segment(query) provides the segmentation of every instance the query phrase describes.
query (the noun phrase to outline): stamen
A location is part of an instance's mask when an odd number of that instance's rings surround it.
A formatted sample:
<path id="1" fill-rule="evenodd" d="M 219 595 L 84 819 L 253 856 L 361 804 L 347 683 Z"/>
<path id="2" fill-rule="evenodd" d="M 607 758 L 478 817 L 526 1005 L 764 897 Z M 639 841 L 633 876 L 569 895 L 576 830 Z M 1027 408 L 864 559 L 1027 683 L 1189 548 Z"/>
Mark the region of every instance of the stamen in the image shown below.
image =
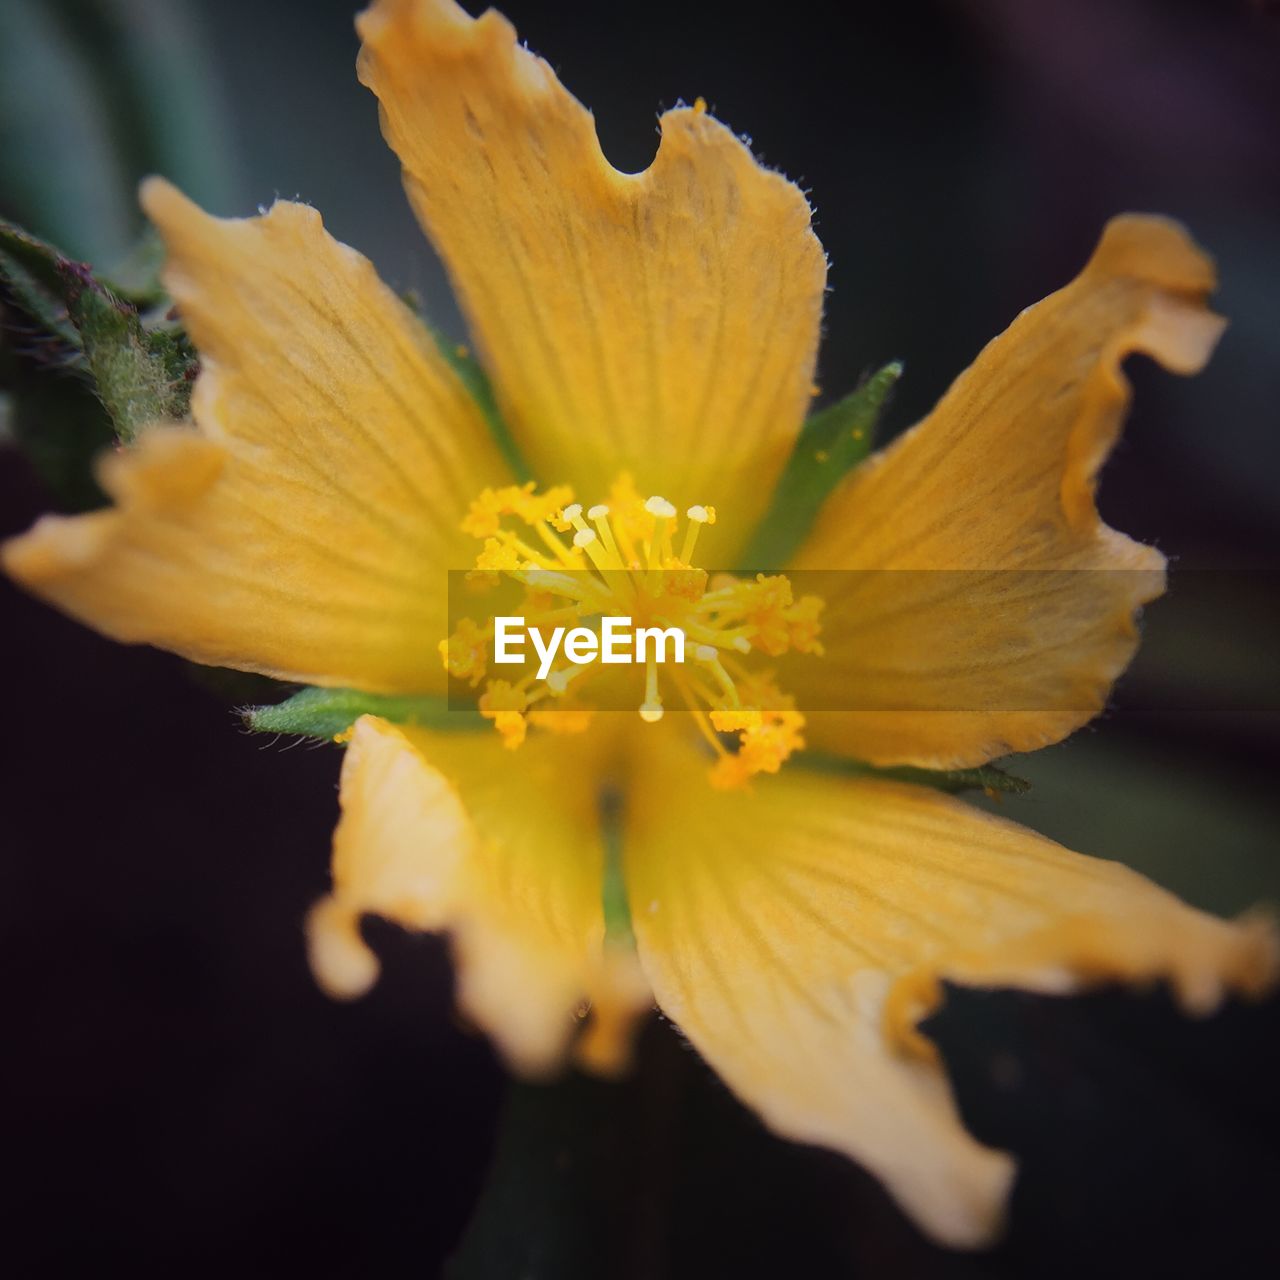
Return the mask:
<path id="1" fill-rule="evenodd" d="M 604 584 L 589 575 L 580 573 L 573 576 L 551 569 L 525 566 L 510 572 L 510 576 L 533 589 L 549 592 L 575 600 L 598 611 L 603 611 L 611 606 L 612 598 Z"/>
<path id="2" fill-rule="evenodd" d="M 708 645 L 699 645 L 695 650 L 695 655 L 700 662 L 704 663 L 734 707 L 738 707 L 741 702 L 733 680 L 720 661 L 719 652 L 715 647 Z"/>
<path id="3" fill-rule="evenodd" d="M 550 526 L 544 521 L 539 521 L 535 527 L 544 543 L 562 565 L 567 568 L 574 569 L 579 567 L 570 553 Z"/>
<path id="4" fill-rule="evenodd" d="M 576 549 L 584 550 L 595 566 L 608 579 L 607 575 L 613 567 L 605 550 L 601 545 L 597 533 L 593 530 L 584 526 L 578 529 L 573 538 L 573 544 Z"/>
<path id="5" fill-rule="evenodd" d="M 654 656 L 650 654 L 647 661 L 645 700 L 639 708 L 639 714 L 646 723 L 656 723 L 663 718 L 664 710 L 658 688 L 657 675 L 657 664 Z"/>
<path id="6" fill-rule="evenodd" d="M 696 726 L 704 739 L 718 756 L 725 756 L 727 753 L 711 724 L 705 711 L 699 706 L 690 691 L 690 682 L 687 677 L 676 675 L 675 681 L 688 709 L 692 715 Z"/>
<path id="7" fill-rule="evenodd" d="M 649 577 L 653 583 L 653 571 L 660 568 L 665 555 L 669 555 L 669 523 L 676 515 L 676 509 L 670 502 L 658 495 L 653 495 L 644 504 L 645 511 L 655 519 L 654 531 L 647 547 L 646 566 L 651 572 Z"/>
<path id="8" fill-rule="evenodd" d="M 598 504 L 589 509 L 588 516 L 595 525 L 598 534 L 604 546 L 612 568 L 623 570 L 626 566 L 615 539 L 613 531 L 608 519 L 610 508 L 604 504 Z"/>
<path id="9" fill-rule="evenodd" d="M 686 634 L 703 644 L 710 644 L 718 648 L 727 648 L 731 647 L 744 654 L 750 652 L 750 643 L 746 638 L 745 627 L 732 630 L 720 629 L 714 626 L 690 621 L 683 624 Z"/>
<path id="10" fill-rule="evenodd" d="M 718 572 L 713 579 L 693 562 L 702 526 L 717 522 L 714 508 L 696 504 L 685 509 L 686 526 L 680 539 L 677 508 L 660 494 L 643 500 L 625 475 L 610 490 L 609 501 L 584 508 L 565 485 L 539 492 L 532 483 L 484 491 L 471 505 L 462 526 L 484 544 L 468 577 L 473 588 L 492 588 L 504 575 L 526 587 L 521 613 L 529 624 L 543 627 L 616 614 L 682 632 L 693 646 L 692 663 L 662 670 L 687 707 L 699 733 L 718 758 L 710 777 L 715 786 L 745 786 L 757 773 L 774 772 L 802 744 L 804 718 L 766 672 L 755 670 L 741 658 L 758 650 L 772 656 L 789 651 L 820 654 L 820 598 L 795 599 L 786 576 L 758 574 L 749 580 Z M 529 667 L 514 683 L 489 679 L 480 700 L 480 711 L 494 723 L 508 747 L 517 748 L 531 726 L 541 731 L 580 732 L 592 719 L 580 691 L 606 670 L 599 659 L 580 664 L 565 658 L 540 680 Z M 466 619 L 439 649 L 451 676 L 477 685 L 484 679 L 492 619 L 478 623 Z M 665 714 L 656 652 L 645 658 L 644 695 L 638 712 L 645 723 L 657 723 Z M 534 539 L 510 526 L 512 517 L 538 532 Z"/>
<path id="11" fill-rule="evenodd" d="M 693 552 L 702 526 L 714 522 L 714 510 L 701 505 L 695 505 L 688 508 L 686 512 L 686 517 L 689 522 L 679 559 L 686 565 L 691 565 Z"/>
<path id="12" fill-rule="evenodd" d="M 566 691 L 570 683 L 587 672 L 590 667 L 583 665 L 570 665 L 564 667 L 556 668 L 549 673 L 544 682 L 554 696 L 562 696 Z"/>

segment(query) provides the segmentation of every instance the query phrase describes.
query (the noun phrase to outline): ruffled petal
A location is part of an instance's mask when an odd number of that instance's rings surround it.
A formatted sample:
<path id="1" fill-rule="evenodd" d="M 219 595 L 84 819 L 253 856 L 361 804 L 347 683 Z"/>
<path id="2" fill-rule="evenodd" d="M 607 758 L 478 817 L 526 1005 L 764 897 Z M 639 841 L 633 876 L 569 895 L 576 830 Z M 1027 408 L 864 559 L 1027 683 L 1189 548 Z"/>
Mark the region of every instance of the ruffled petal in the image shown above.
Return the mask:
<path id="1" fill-rule="evenodd" d="M 973 1141 L 958 1118 L 937 1052 L 916 1026 L 941 1000 L 940 980 L 1066 993 L 1092 981 L 1168 979 L 1189 1011 L 1208 1012 L 1228 988 L 1256 994 L 1275 979 L 1276 934 L 1263 922 L 1228 923 L 1195 911 L 1127 868 L 1079 855 L 936 791 L 883 781 L 842 779 L 797 768 L 758 783 L 752 793 L 710 793 L 702 783 L 699 759 L 672 736 L 654 748 L 631 799 L 625 870 L 642 964 L 659 1004 L 739 1096 L 783 1136 L 840 1150 L 871 1169 L 923 1228 L 943 1243 L 967 1247 L 987 1243 L 997 1229 L 1012 1175 L 1012 1160 Z"/>
<path id="2" fill-rule="evenodd" d="M 332 893 L 315 906 L 309 920 L 310 956 L 318 980 L 331 995 L 348 998 L 363 994 L 378 975 L 378 961 L 358 932 L 361 914 L 379 914 L 410 930 L 449 930 L 454 946 L 460 1007 L 493 1038 L 514 1069 L 540 1074 L 559 1064 L 589 1001 L 593 1020 L 577 1043 L 579 1061 L 598 1072 L 616 1072 L 627 1059 L 634 1020 L 650 1003 L 631 950 L 605 941 L 599 796 L 609 755 L 579 739 L 548 735 L 532 738 L 516 753 L 504 750 L 495 734 L 443 734 L 404 728 L 367 716 L 357 721 L 344 763 L 341 787 L 342 816 L 335 834 Z"/>
<path id="3" fill-rule="evenodd" d="M 826 504 L 794 567 L 820 571 L 802 585 L 825 596 L 823 662 L 796 665 L 784 679 L 808 713 L 810 744 L 876 762 L 959 768 L 1059 740 L 1096 715 L 1137 646 L 1136 610 L 1164 590 L 1164 557 L 1102 524 L 1093 499 L 1097 475 L 1120 430 L 1131 392 L 1120 363 L 1133 351 L 1149 355 L 1174 372 L 1192 374 L 1206 362 L 1223 325 L 1204 305 L 1215 279 L 1213 266 L 1176 223 L 1133 214 L 1112 220 L 1088 265 L 1074 282 L 1025 312 L 983 351 L 925 420 L 852 475 Z"/>
<path id="4" fill-rule="evenodd" d="M 603 501 L 618 471 L 630 471 L 643 494 L 660 492 L 682 508 L 690 503 L 719 504 L 728 518 L 707 534 L 707 547 L 727 547 L 720 534 L 745 538 L 785 460 L 809 400 L 825 276 L 825 260 L 800 189 L 757 163 L 746 146 L 700 108 L 672 110 L 662 117 L 662 141 L 652 167 L 637 176 L 618 173 L 602 155 L 590 113 L 562 87 L 547 64 L 519 45 L 510 23 L 492 9 L 473 21 L 451 0 L 380 0 L 359 18 L 361 79 L 380 97 L 384 134 L 402 162 L 409 197 L 447 265 L 509 423 L 534 469 L 547 482 L 570 480 L 585 503 Z"/>
<path id="5" fill-rule="evenodd" d="M 158 428 L 106 459 L 101 478 L 116 507 L 74 519 L 47 517 L 4 549 L 5 569 L 39 595 L 116 639 L 160 645 L 203 663 L 261 671 L 284 679 L 389 692 L 442 690 L 445 678 L 435 646 L 447 633 L 447 568 L 469 566 L 474 550 L 456 526 L 480 488 L 503 478 L 505 470 L 475 404 L 416 319 L 379 279 L 368 261 L 327 235 L 314 209 L 280 201 L 264 216 L 240 220 L 210 218 L 166 183 L 154 179 L 144 187 L 144 203 L 169 247 L 166 280 L 201 355 L 202 369 L 192 398 L 196 429 Z"/>

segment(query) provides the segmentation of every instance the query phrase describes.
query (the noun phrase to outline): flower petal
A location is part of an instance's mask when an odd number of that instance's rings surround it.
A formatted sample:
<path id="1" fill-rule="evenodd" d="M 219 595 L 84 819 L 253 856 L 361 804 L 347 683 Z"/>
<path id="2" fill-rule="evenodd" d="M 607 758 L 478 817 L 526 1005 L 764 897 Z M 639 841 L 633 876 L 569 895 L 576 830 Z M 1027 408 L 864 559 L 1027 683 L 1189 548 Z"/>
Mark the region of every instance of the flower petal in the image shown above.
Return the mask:
<path id="1" fill-rule="evenodd" d="M 1131 393 L 1120 364 L 1132 351 L 1150 355 L 1175 372 L 1192 374 L 1206 362 L 1223 325 L 1204 305 L 1215 279 L 1212 265 L 1176 223 L 1132 214 L 1112 220 L 1091 260 L 1073 283 L 1026 311 L 979 355 L 926 419 L 849 477 L 829 500 L 794 567 L 835 571 L 806 586 L 826 595 L 825 660 L 787 673 L 786 682 L 810 716 L 809 743 L 883 764 L 964 767 L 1059 740 L 1096 715 L 1137 646 L 1135 611 L 1163 591 L 1163 556 L 1104 526 L 1093 502 L 1097 473 L 1118 435 Z"/>
<path id="2" fill-rule="evenodd" d="M 695 754 L 669 736 L 647 759 L 632 799 L 625 868 L 642 964 L 657 1000 L 729 1085 L 781 1135 L 841 1150 L 869 1167 L 931 1236 L 954 1246 L 980 1246 L 996 1231 L 1012 1173 L 1011 1160 L 970 1139 L 956 1113 L 938 1054 L 915 1024 L 941 1000 L 940 979 L 1062 992 L 1094 980 L 1169 978 L 1187 1008 L 1206 1012 L 1228 988 L 1257 993 L 1276 975 L 1276 935 L 1264 924 L 1235 925 L 1201 914 L 1121 865 L 1090 859 L 932 790 L 878 780 L 851 781 L 796 768 L 759 783 L 751 793 L 708 792 Z"/>
<path id="3" fill-rule="evenodd" d="M 660 492 L 677 504 L 719 504 L 733 520 L 706 532 L 709 546 L 724 528 L 745 537 L 786 457 L 808 403 L 825 279 L 825 260 L 800 189 L 755 162 L 748 148 L 700 108 L 666 112 L 657 158 L 645 173 L 624 176 L 603 158 L 590 113 L 562 87 L 547 64 L 519 45 L 510 23 L 492 9 L 474 21 L 450 0 L 379 0 L 359 18 L 361 79 L 380 97 L 384 133 L 403 164 L 408 195 L 448 268 L 510 424 L 534 469 L 546 482 L 569 480 L 585 502 L 602 501 L 619 470 L 630 470 L 642 494 Z"/>
<path id="4" fill-rule="evenodd" d="M 265 216 L 229 221 L 208 216 L 166 184 L 154 179 L 144 187 L 144 204 L 169 246 L 166 279 L 203 358 L 192 406 L 198 430 L 160 428 L 106 460 L 102 475 L 116 508 L 73 519 L 48 518 L 4 549 L 5 569 L 41 596 L 119 640 L 157 644 L 204 663 L 256 670 L 287 679 L 387 692 L 442 690 L 445 680 L 435 645 L 448 633 L 446 569 L 471 564 L 474 549 L 457 527 L 471 497 L 506 473 L 481 415 L 422 327 L 361 256 L 327 236 L 314 209 L 279 201 Z"/>
<path id="5" fill-rule="evenodd" d="M 585 1064 L 598 1071 L 615 1071 L 628 1055 L 630 1026 L 650 1000 L 631 953 L 604 942 L 602 845 L 598 801 L 603 757 L 596 741 L 590 754 L 581 738 L 536 735 L 517 752 L 504 750 L 497 735 L 485 733 L 442 734 L 400 727 L 366 715 L 355 726 L 342 771 L 342 816 L 335 834 L 332 893 L 314 908 L 309 921 L 311 960 L 320 984 L 335 997 L 358 997 L 376 980 L 379 964 L 358 933 L 361 913 L 377 913 L 411 930 L 450 930 L 454 941 L 460 1005 L 496 1042 L 516 1070 L 541 1074 L 559 1062 L 574 1030 L 575 1016 L 585 999 L 593 1003 L 593 1025 L 576 1047 Z"/>

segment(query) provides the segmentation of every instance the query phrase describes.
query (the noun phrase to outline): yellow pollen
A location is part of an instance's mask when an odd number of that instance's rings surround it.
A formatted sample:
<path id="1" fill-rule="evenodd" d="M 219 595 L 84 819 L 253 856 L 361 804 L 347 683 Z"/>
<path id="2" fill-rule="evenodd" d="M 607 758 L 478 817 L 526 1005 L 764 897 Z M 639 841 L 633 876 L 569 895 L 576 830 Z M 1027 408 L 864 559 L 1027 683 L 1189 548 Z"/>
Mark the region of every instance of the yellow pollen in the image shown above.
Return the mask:
<path id="1" fill-rule="evenodd" d="M 764 671 L 753 670 L 741 659 L 758 651 L 772 657 L 791 651 L 819 655 L 822 601 L 810 595 L 796 599 L 786 576 L 761 574 L 745 579 L 721 572 L 711 576 L 692 562 L 702 527 L 716 523 L 716 509 L 698 503 L 685 508 L 683 531 L 677 506 L 658 494 L 643 499 L 625 475 L 610 488 L 609 501 L 584 508 L 565 485 L 539 492 L 533 484 L 484 490 L 471 504 L 461 528 L 482 542 L 468 585 L 491 591 L 505 578 L 523 589 L 522 601 L 492 606 L 492 614 L 517 614 L 537 628 L 587 626 L 606 615 L 630 619 L 634 627 L 681 631 L 689 644 L 684 663 L 656 659 L 653 644 L 647 650 L 639 718 L 650 725 L 665 718 L 664 692 L 674 692 L 716 758 L 708 776 L 716 787 L 744 786 L 758 773 L 775 772 L 803 742 L 804 718 Z M 478 710 L 493 723 L 509 749 L 520 746 L 529 731 L 582 732 L 606 693 L 628 677 L 602 660 L 603 646 L 584 663 L 558 653 L 538 676 L 539 664 L 526 662 L 512 681 L 485 678 L 495 628 L 491 616 L 482 624 L 465 617 L 439 648 L 449 675 L 476 686 L 484 681 Z"/>

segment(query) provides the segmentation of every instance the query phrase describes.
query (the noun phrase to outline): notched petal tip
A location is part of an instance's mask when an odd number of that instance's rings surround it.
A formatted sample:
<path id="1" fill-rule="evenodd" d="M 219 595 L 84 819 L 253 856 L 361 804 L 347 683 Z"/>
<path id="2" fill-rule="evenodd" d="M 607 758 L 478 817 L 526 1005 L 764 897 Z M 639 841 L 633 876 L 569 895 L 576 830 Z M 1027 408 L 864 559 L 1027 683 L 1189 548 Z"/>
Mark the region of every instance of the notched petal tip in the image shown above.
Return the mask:
<path id="1" fill-rule="evenodd" d="M 1081 277 L 1086 281 L 1102 276 L 1133 281 L 1151 287 L 1145 308 L 1113 352 L 1115 366 L 1128 352 L 1139 351 L 1157 360 L 1171 372 L 1188 376 L 1199 372 L 1206 364 L 1228 322 L 1208 309 L 1207 299 L 1218 283 L 1214 263 L 1178 222 L 1154 215 L 1125 214 L 1110 220 Z"/>
<path id="2" fill-rule="evenodd" d="M 8 576 L 28 589 L 38 593 L 42 585 L 52 582 L 64 574 L 83 572 L 98 560 L 111 533 L 110 513 L 97 513 L 93 515 L 71 518 L 54 515 L 44 515 L 26 532 L 0 544 L 0 564 Z"/>
<path id="3" fill-rule="evenodd" d="M 1215 278 L 1213 264 L 1177 223 L 1156 216 L 1125 215 L 1110 222 L 1077 279 L 1025 311 L 980 353 L 926 419 L 853 474 L 828 500 L 796 562 L 802 568 L 1017 571 L 1038 575 L 1045 591 L 1011 604 L 1001 593 L 1017 574 L 996 572 L 954 595 L 963 607 L 933 604 L 935 573 L 849 575 L 826 592 L 825 661 L 787 675 L 803 709 L 817 708 L 853 687 L 865 691 L 864 709 L 810 716 L 810 743 L 884 765 L 908 763 L 937 768 L 963 767 L 1059 741 L 1098 713 L 1138 645 L 1137 611 L 1164 591 L 1164 556 L 1103 524 L 1095 501 L 1098 476 L 1119 435 L 1132 395 L 1123 362 L 1132 354 L 1147 354 L 1173 373 L 1194 374 L 1208 359 L 1225 323 L 1206 306 Z"/>
<path id="4" fill-rule="evenodd" d="M 363 42 L 370 43 L 394 36 L 403 23 L 417 33 L 428 32 L 440 36 L 450 33 L 463 38 L 474 28 L 491 21 L 490 14 L 501 23 L 507 22 L 501 15 L 489 9 L 479 18 L 474 18 L 453 0 L 375 0 L 355 17 L 355 29 Z"/>
<path id="5" fill-rule="evenodd" d="M 377 963 L 359 935 L 362 914 L 377 914 L 408 930 L 448 933 L 454 955 L 458 1008 L 491 1038 L 514 1072 L 542 1078 L 562 1066 L 579 1023 L 573 1015 L 585 999 L 602 1014 L 603 1038 L 591 1065 L 619 1066 L 627 1048 L 625 1018 L 648 1005 L 647 987 L 637 989 L 637 971 L 604 956 L 598 834 L 592 826 L 598 782 L 584 744 L 568 764 L 560 742 L 527 743 L 517 768 L 494 735 L 453 735 L 408 728 L 366 715 L 356 721 L 344 759 L 340 792 L 342 814 L 334 839 L 333 894 L 314 909 L 308 923 L 310 960 L 320 986 L 340 999 L 362 994 L 377 977 Z"/>
<path id="6" fill-rule="evenodd" d="M 937 1242 L 953 1249 L 971 1251 L 988 1249 L 998 1243 L 1006 1230 L 1009 1200 L 1017 1173 L 1017 1161 L 1008 1153 L 974 1143 L 963 1161 L 940 1163 L 937 1185 L 926 1184 L 917 1192 L 895 1188 L 895 1196 Z"/>
<path id="7" fill-rule="evenodd" d="M 535 92 L 549 88 L 555 83 L 554 74 L 544 60 L 520 44 L 513 24 L 501 13 L 491 7 L 475 18 L 452 0 L 377 0 L 355 17 L 355 28 L 362 45 L 357 62 L 358 79 L 367 87 L 375 89 L 376 69 L 372 64 L 379 59 L 391 63 L 412 61 L 415 46 L 429 41 L 434 54 L 459 58 L 481 55 L 496 56 L 509 61 L 509 69 L 524 89 Z"/>
<path id="8" fill-rule="evenodd" d="M 1160 215 L 1128 213 L 1113 217 L 1107 223 L 1084 271 L 1142 280 L 1172 291 L 1192 294 L 1202 299 L 1217 286 L 1216 268 L 1210 256 L 1196 244 L 1185 227 L 1176 221 Z"/>
<path id="9" fill-rule="evenodd" d="M 209 213 L 164 177 L 150 176 L 139 184 L 139 204 L 144 214 L 160 233 L 168 252 L 163 279 L 180 305 L 183 301 L 181 259 L 188 256 L 221 254 L 226 252 L 226 244 L 218 239 L 219 235 L 238 227 L 255 226 L 268 235 L 277 230 L 283 234 L 298 230 L 317 235 L 325 233 L 322 215 L 313 206 L 301 201 L 278 198 L 254 215 L 225 217 Z M 349 247 L 336 243 L 342 251 Z"/>
<path id="10" fill-rule="evenodd" d="M 1226 984 L 1229 990 L 1249 999 L 1260 999 L 1270 994 L 1280 983 L 1280 920 L 1273 909 L 1253 908 L 1238 916 L 1230 925 L 1235 941 L 1233 959 L 1227 973 Z"/>
<path id="11" fill-rule="evenodd" d="M 352 1000 L 364 996 L 372 987 L 380 974 L 380 962 L 360 934 L 360 916 L 330 896 L 318 901 L 308 914 L 305 926 L 309 964 L 316 982 L 333 999 Z"/>
<path id="12" fill-rule="evenodd" d="M 114 549 L 118 538 L 135 515 L 180 511 L 212 487 L 224 463 L 221 448 L 186 427 L 164 427 L 144 431 L 130 448 L 109 450 L 99 458 L 95 470 L 104 491 L 118 503 L 116 507 L 79 516 L 45 515 L 26 532 L 0 545 L 0 562 L 8 575 L 28 589 L 80 617 L 73 601 L 63 597 L 58 588 L 83 582 Z M 123 631 L 110 631 L 118 639 L 134 638 Z"/>
<path id="13" fill-rule="evenodd" d="M 749 183 L 753 200 L 772 199 L 783 218 L 788 234 L 808 231 L 801 243 L 805 246 L 809 260 L 804 265 L 811 273 L 814 286 L 820 295 L 826 286 L 826 257 L 813 226 L 813 211 L 808 198 L 799 186 L 780 171 L 761 163 L 745 140 L 707 111 L 697 107 L 679 106 L 664 111 L 659 117 L 660 145 L 650 168 L 632 176 L 657 184 L 665 170 L 678 164 L 705 163 L 705 156 L 716 154 L 736 176 L 745 189 Z M 737 214 L 737 195 L 730 202 L 729 215 Z M 753 215 L 760 218 L 760 210 L 753 208 Z"/>
<path id="14" fill-rule="evenodd" d="M 213 486 L 225 466 L 226 454 L 220 445 L 190 428 L 153 428 L 143 433 L 132 448 L 106 451 L 98 460 L 96 472 L 103 490 L 121 506 L 134 505 L 152 511 L 186 508 Z"/>
<path id="15" fill-rule="evenodd" d="M 827 266 L 802 191 L 759 163 L 733 133 L 696 106 L 666 113 L 656 157 L 641 173 L 623 174 L 604 155 L 590 111 L 560 84 L 549 64 L 521 45 L 511 24 L 492 10 L 473 20 L 449 0 L 382 0 L 360 16 L 360 79 L 379 99 L 384 137 L 401 160 L 409 199 L 447 268 L 507 424 L 533 470 L 563 477 L 588 499 L 605 494 L 619 471 L 629 471 L 652 490 L 661 472 L 680 477 L 678 499 L 734 509 L 737 521 L 705 535 L 724 549 L 750 527 L 783 465 L 808 404 Z"/>

